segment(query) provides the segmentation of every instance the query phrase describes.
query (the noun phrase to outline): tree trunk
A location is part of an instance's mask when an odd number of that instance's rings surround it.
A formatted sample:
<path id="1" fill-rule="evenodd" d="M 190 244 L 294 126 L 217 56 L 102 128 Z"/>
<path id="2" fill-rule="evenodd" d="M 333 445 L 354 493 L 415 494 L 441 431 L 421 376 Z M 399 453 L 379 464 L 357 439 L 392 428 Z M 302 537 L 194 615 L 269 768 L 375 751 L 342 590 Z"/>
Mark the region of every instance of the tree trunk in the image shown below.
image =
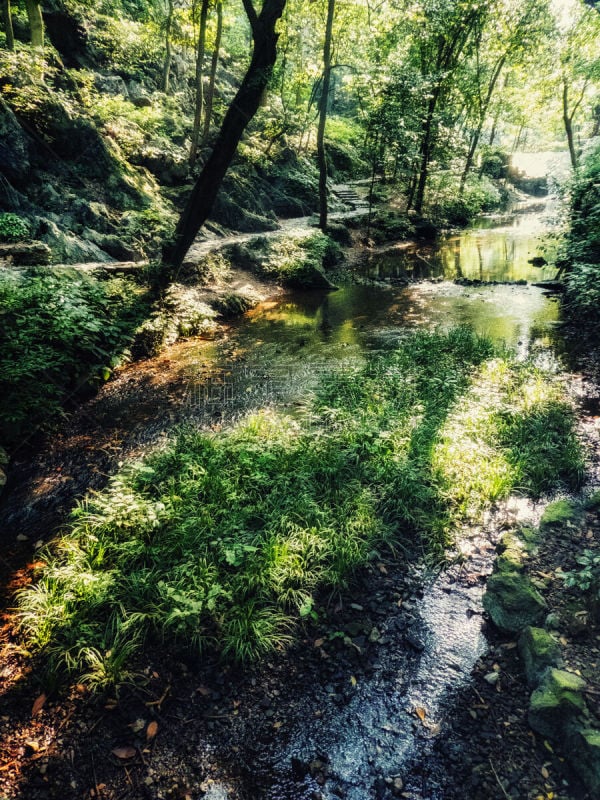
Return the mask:
<path id="1" fill-rule="evenodd" d="M 205 145 L 209 137 L 215 91 L 216 77 L 223 27 L 223 7 L 222 0 L 217 0 L 216 8 L 217 14 L 217 25 L 214 49 L 212 55 L 209 84 L 206 99 L 205 116 L 202 143 Z"/>
<path id="2" fill-rule="evenodd" d="M 323 55 L 323 74 L 317 134 L 317 159 L 319 171 L 319 227 L 326 233 L 328 212 L 327 191 L 327 160 L 324 141 L 324 137 L 327 117 L 331 74 L 331 50 L 333 23 L 335 8 L 335 0 L 328 0 L 326 27 Z"/>
<path id="3" fill-rule="evenodd" d="M 569 108 L 568 85 L 566 78 L 563 78 L 563 91 L 562 95 L 563 103 L 563 120 L 568 143 L 570 158 L 573 170 L 577 170 L 578 166 L 578 159 L 574 141 L 573 124 L 573 115 L 569 113 Z"/>
<path id="4" fill-rule="evenodd" d="M 251 62 L 242 83 L 225 116 L 213 150 L 202 171 L 193 189 L 177 226 L 172 246 L 167 246 L 164 251 L 163 262 L 165 266 L 164 281 L 168 280 L 179 267 L 198 232 L 210 213 L 223 179 L 234 156 L 243 133 L 259 107 L 263 93 L 268 84 L 276 60 L 278 35 L 274 29 L 283 12 L 287 0 L 264 0 L 261 12 L 257 15 L 251 0 L 244 0 L 244 6 L 251 24 L 254 44 Z"/>
<path id="5" fill-rule="evenodd" d="M 205 52 L 206 34 L 206 26 L 209 0 L 202 0 L 201 4 L 198 41 L 196 61 L 195 84 L 195 110 L 189 161 L 190 167 L 193 167 L 197 158 L 204 103 L 204 75 L 203 68 Z"/>
<path id="6" fill-rule="evenodd" d="M 165 56 L 163 68 L 162 83 L 162 89 L 165 94 L 168 94 L 170 89 L 170 71 L 172 58 L 171 35 L 174 7 L 173 0 L 168 0 L 168 10 L 165 29 Z"/>
<path id="7" fill-rule="evenodd" d="M 11 51 L 14 50 L 14 36 L 11 11 L 11 4 L 10 0 L 2 0 L 2 14 L 6 40 L 6 48 Z"/>
<path id="8" fill-rule="evenodd" d="M 479 142 L 489 107 L 497 82 L 502 70 L 508 54 L 504 54 L 497 63 L 491 78 L 483 105 L 481 106 L 477 127 L 472 138 L 460 184 L 459 195 L 462 197 L 468 175 L 472 166 L 474 158 Z"/>
<path id="9" fill-rule="evenodd" d="M 439 87 L 432 94 L 429 105 L 420 146 L 420 163 L 418 180 L 416 186 L 416 192 L 414 206 L 416 212 L 421 215 L 425 192 L 428 176 L 428 169 L 431 156 L 431 149 L 432 145 L 434 116 L 439 94 Z"/>
<path id="10" fill-rule="evenodd" d="M 30 26 L 31 40 L 32 47 L 37 48 L 44 48 L 44 26 L 42 16 L 40 3 L 36 0 L 25 0 L 26 10 Z"/>

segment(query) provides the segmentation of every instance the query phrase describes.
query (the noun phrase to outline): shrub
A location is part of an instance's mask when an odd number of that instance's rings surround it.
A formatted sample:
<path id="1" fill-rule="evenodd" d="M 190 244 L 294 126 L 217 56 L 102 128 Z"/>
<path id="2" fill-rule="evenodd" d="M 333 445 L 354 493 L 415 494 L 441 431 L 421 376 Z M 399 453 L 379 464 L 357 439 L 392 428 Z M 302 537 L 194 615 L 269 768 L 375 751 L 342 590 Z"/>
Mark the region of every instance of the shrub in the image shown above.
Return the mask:
<path id="1" fill-rule="evenodd" d="M 28 238 L 31 234 L 31 227 L 29 222 L 25 219 L 14 213 L 0 213 L 0 242 L 16 242 Z"/>

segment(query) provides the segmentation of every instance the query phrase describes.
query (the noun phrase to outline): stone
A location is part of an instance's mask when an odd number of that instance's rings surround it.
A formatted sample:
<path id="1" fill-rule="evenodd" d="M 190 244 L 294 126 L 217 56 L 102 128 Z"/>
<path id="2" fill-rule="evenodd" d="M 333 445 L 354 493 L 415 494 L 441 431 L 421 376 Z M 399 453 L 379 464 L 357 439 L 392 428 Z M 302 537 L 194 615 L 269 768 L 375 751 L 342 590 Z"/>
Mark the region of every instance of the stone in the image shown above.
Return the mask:
<path id="1" fill-rule="evenodd" d="M 563 526 L 567 523 L 575 523 L 579 521 L 581 516 L 581 512 L 579 507 L 570 501 L 566 500 L 560 500 L 552 503 L 547 506 L 541 518 L 539 528 L 542 533 L 548 532 L 550 530 Z"/>
<path id="2" fill-rule="evenodd" d="M 7 482 L 7 476 L 3 468 L 0 468 L 0 492 L 2 491 Z"/>
<path id="3" fill-rule="evenodd" d="M 544 616 L 546 604 L 543 598 L 531 583 L 526 576 L 514 571 L 499 571 L 491 576 L 487 582 L 486 592 L 483 598 L 483 605 L 495 625 L 502 631 L 509 633 L 518 633 L 525 627 L 539 622 Z"/>
<path id="4" fill-rule="evenodd" d="M 523 630 L 518 642 L 519 652 L 523 661 L 528 682 L 530 686 L 538 686 L 546 670 L 550 667 L 561 666 L 561 653 L 558 641 L 547 631 L 542 628 L 529 626 Z"/>
<path id="5" fill-rule="evenodd" d="M 9 182 L 20 184 L 28 179 L 30 171 L 30 140 L 19 123 L 15 115 L 5 102 L 0 99 L 0 175 L 4 176 Z"/>
<path id="6" fill-rule="evenodd" d="M 531 695 L 528 716 L 529 725 L 535 732 L 555 740 L 560 740 L 565 738 L 577 717 L 585 711 L 586 706 L 583 693 L 586 684 L 582 678 L 570 672 L 550 667 L 546 672 L 539 686 Z"/>
<path id="7" fill-rule="evenodd" d="M 338 289 L 326 276 L 319 268 L 311 264 L 306 264 L 294 271 L 292 275 L 284 277 L 282 282 L 290 288 L 321 289 L 330 291 Z"/>
<path id="8" fill-rule="evenodd" d="M 94 84 L 96 89 L 101 93 L 115 96 L 120 95 L 125 98 L 129 97 L 127 86 L 124 80 L 119 76 L 113 75 L 107 76 L 99 73 L 94 73 Z"/>
<path id="9" fill-rule="evenodd" d="M 151 98 L 145 89 L 141 84 L 134 81 L 130 81 L 127 86 L 127 91 L 129 99 L 138 108 L 149 107 L 153 104 Z"/>
<path id="10" fill-rule="evenodd" d="M 34 241 L 25 243 L 21 242 L 17 243 L 12 243 L 0 244 L 0 261 L 7 261 L 17 266 L 30 266 L 45 265 L 49 263 L 51 258 L 51 249 L 43 242 Z"/>
<path id="11" fill-rule="evenodd" d="M 4 467 L 7 466 L 10 460 L 8 453 L 4 447 L 0 446 L 0 466 Z"/>
<path id="12" fill-rule="evenodd" d="M 569 739 L 569 758 L 578 775 L 594 797 L 600 796 L 600 730 L 593 728 L 581 728 Z"/>
<path id="13" fill-rule="evenodd" d="M 537 537 L 537 533 L 532 529 L 524 526 L 515 531 L 509 531 L 504 534 L 497 547 L 498 557 L 496 566 L 499 571 L 507 571 L 516 570 L 521 571 L 524 567 L 524 562 L 526 558 L 535 548 Z"/>

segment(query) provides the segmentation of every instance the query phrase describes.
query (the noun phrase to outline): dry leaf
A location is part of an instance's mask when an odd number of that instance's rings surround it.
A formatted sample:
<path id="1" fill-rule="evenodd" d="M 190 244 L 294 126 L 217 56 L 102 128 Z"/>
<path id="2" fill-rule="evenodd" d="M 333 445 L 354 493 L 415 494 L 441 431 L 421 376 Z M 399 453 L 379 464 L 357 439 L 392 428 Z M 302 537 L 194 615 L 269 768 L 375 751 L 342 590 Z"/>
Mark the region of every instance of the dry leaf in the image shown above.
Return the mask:
<path id="1" fill-rule="evenodd" d="M 118 707 L 118 702 L 117 700 L 113 698 L 108 700 L 105 705 L 104 708 L 109 711 L 113 710 Z"/>
<path id="2" fill-rule="evenodd" d="M 544 765 L 541 769 L 542 778 L 547 779 L 549 778 L 549 772 L 548 770 Z"/>
<path id="3" fill-rule="evenodd" d="M 283 723 L 281 721 L 277 721 L 273 723 L 273 728 L 277 730 L 278 729 L 282 727 Z"/>
<path id="4" fill-rule="evenodd" d="M 207 697 L 211 695 L 211 691 L 206 687 L 202 685 L 196 689 L 196 692 L 200 694 L 204 697 Z"/>
<path id="5" fill-rule="evenodd" d="M 29 740 L 25 742 L 26 746 L 30 748 L 34 753 L 38 752 L 40 748 L 40 746 L 38 742 L 34 740 Z"/>
<path id="6" fill-rule="evenodd" d="M 319 638 L 314 641 L 314 647 L 318 648 L 323 646 L 324 642 L 325 642 L 324 638 Z"/>
<path id="7" fill-rule="evenodd" d="M 151 721 L 148 725 L 146 732 L 146 739 L 151 740 L 155 737 L 158 731 L 158 723 L 155 721 Z"/>
<path id="8" fill-rule="evenodd" d="M 355 676 L 350 676 L 350 682 L 353 687 L 356 687 L 357 683 L 357 680 Z"/>
<path id="9" fill-rule="evenodd" d="M 120 759 L 124 760 L 132 758 L 137 754 L 137 750 L 131 746 L 122 746 L 115 748 L 111 751 L 113 755 Z"/>
<path id="10" fill-rule="evenodd" d="M 414 712 L 419 719 L 423 722 L 425 720 L 427 711 L 422 707 L 415 707 Z"/>
<path id="11" fill-rule="evenodd" d="M 543 745 L 544 743 L 544 746 L 549 752 L 554 753 L 554 751 L 551 745 L 548 741 L 549 740 L 544 740 Z"/>
<path id="12" fill-rule="evenodd" d="M 41 693 L 37 698 L 33 704 L 31 714 L 32 717 L 34 717 L 40 712 L 44 705 L 47 699 L 47 695 L 45 693 Z"/>

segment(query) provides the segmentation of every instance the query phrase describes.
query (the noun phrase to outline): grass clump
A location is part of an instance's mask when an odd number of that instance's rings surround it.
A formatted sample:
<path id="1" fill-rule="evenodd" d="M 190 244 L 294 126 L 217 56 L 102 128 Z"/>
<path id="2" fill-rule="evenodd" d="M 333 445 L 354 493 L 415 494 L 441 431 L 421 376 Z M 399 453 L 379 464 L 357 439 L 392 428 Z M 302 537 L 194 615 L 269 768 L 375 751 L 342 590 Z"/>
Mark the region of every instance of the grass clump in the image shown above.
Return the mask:
<path id="1" fill-rule="evenodd" d="M 131 332 L 144 307 L 144 294 L 132 282 L 121 279 L 101 281 L 83 275 L 32 269 L 24 273 L 6 271 L 0 275 L 0 307 L 2 311 L 2 326 L 0 330 L 0 438 L 9 443 L 16 441 L 26 432 L 46 423 L 59 412 L 67 398 L 97 385 L 107 378 L 131 338 Z"/>
<path id="2" fill-rule="evenodd" d="M 542 446 L 521 456 L 517 469 L 512 454 L 521 441 L 514 425 L 499 425 L 513 392 L 522 391 L 533 374 L 498 358 L 490 341 L 461 328 L 446 334 L 420 332 L 409 336 L 393 353 L 370 358 L 364 368 L 325 379 L 300 420 L 275 411 L 260 411 L 218 435 L 183 429 L 168 447 L 121 471 L 104 492 L 90 496 L 74 513 L 71 531 L 49 547 L 39 581 L 19 595 L 21 622 L 31 646 L 44 650 L 56 669 L 64 667 L 99 686 L 114 680 L 116 665 L 129 670 L 132 654 L 151 636 L 188 648 L 218 647 L 224 655 L 246 661 L 290 640 L 293 620 L 314 614 L 319 590 L 346 586 L 352 574 L 386 545 L 441 555 L 460 519 L 519 485 L 535 488 L 533 462 L 545 456 Z M 552 481 L 571 480 L 571 467 L 557 463 Z M 532 407 L 548 400 L 543 392 L 531 400 Z M 561 429 L 557 435 L 575 437 L 572 430 Z"/>

